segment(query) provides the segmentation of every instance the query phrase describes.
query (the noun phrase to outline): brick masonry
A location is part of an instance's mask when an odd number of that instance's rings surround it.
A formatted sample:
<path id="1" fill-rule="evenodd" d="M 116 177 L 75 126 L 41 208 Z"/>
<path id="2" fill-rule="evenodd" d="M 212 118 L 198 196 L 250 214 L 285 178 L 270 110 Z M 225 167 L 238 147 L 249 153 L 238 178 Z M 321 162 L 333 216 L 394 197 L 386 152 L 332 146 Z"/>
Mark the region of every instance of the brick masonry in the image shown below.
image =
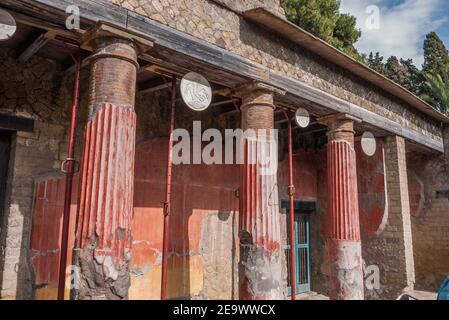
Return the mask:
<path id="1" fill-rule="evenodd" d="M 417 289 L 435 291 L 440 287 L 445 277 L 449 276 L 449 199 L 442 197 L 437 197 L 437 192 L 449 189 L 449 169 L 448 165 L 449 135 L 449 129 L 445 128 L 445 139 L 446 155 L 430 155 L 417 152 L 409 152 L 407 159 L 409 170 L 409 175 L 415 178 L 418 184 L 421 188 L 421 198 L 420 203 L 416 212 L 412 217 L 412 227 Z"/>
<path id="2" fill-rule="evenodd" d="M 237 1 L 229 0 L 192 0 L 188 1 L 168 0 L 108 0 L 111 2 L 136 13 L 154 20 L 223 48 L 269 68 L 274 71 L 290 76 L 314 87 L 334 95 L 342 99 L 423 133 L 438 141 L 442 141 L 439 123 L 418 111 L 410 108 L 404 103 L 384 93 L 375 87 L 339 68 L 296 45 L 243 19 L 238 13 L 251 8 L 260 1 L 244 1 L 236 8 Z M 278 11 L 282 16 L 279 1 L 271 0 L 262 2 L 270 11 Z"/>
<path id="3" fill-rule="evenodd" d="M 132 235 L 134 164 L 135 153 L 136 115 L 134 111 L 137 65 L 137 53 L 131 42 L 107 37 L 95 39 L 96 45 L 90 75 L 89 104 L 90 114 L 86 132 L 79 203 L 79 216 L 77 228 L 75 257 L 74 261 L 81 269 L 81 285 L 76 294 L 78 299 L 105 299 L 109 300 L 127 299 L 130 283 L 129 265 L 131 257 Z"/>
<path id="4" fill-rule="evenodd" d="M 2 298 L 29 298 L 33 296 L 33 273 L 28 264 L 28 253 L 35 178 L 43 174 L 54 173 L 59 170 L 59 161 L 65 157 L 69 111 L 71 100 L 71 80 L 60 76 L 58 65 L 35 56 L 25 64 L 18 64 L 14 58 L 14 53 L 2 48 L 0 52 L 0 112 L 28 117 L 36 119 L 36 130 L 31 134 L 18 133 L 14 139 L 9 182 L 9 200 L 6 205 L 5 220 L 1 224 L 1 245 L 0 278 Z M 422 130 L 432 138 L 441 139 L 439 125 L 417 111 L 408 109 L 404 114 L 405 104 L 390 97 L 332 65 L 279 38 L 263 31 L 241 18 L 238 13 L 254 2 L 192 0 L 188 1 L 162 0 L 149 1 L 129 0 L 113 0 L 114 3 L 217 45 L 277 71 L 291 76 L 369 110 L 413 128 Z M 435 289 L 448 272 L 449 258 L 449 231 L 448 199 L 436 199 L 436 191 L 449 188 L 447 169 L 449 156 L 409 153 L 406 164 L 423 185 L 424 205 L 411 220 L 417 288 Z M 362 240 L 364 258 L 367 265 L 380 263 L 382 290 L 372 293 L 366 292 L 368 297 L 392 297 L 412 283 L 409 224 L 406 210 L 404 144 L 399 137 L 386 149 L 386 156 L 392 164 L 389 185 L 397 186 L 388 193 L 395 202 L 389 210 L 389 227 L 377 238 Z M 326 294 L 327 272 L 323 250 L 324 218 L 326 214 L 326 168 L 324 154 L 319 152 L 312 158 L 321 165 L 317 168 L 317 194 L 303 197 L 313 200 L 317 199 L 317 213 L 311 217 L 312 234 L 312 289 Z M 166 93 L 161 92 L 148 96 L 136 95 L 137 142 L 166 135 L 168 118 Z M 183 116 L 177 119 L 176 126 L 191 130 L 192 120 L 201 120 L 204 128 L 215 127 L 221 130 L 235 126 L 240 116 L 218 116 L 211 110 L 196 114 L 181 104 L 178 109 Z M 229 220 L 222 221 L 214 212 L 204 223 L 204 230 L 218 230 L 224 241 L 231 243 L 227 233 L 233 226 Z M 219 293 L 230 288 L 231 282 L 222 285 L 207 273 L 202 280 L 212 286 L 203 290 L 204 297 L 229 297 L 231 292 Z M 87 98 L 87 72 L 83 72 L 79 127 L 83 128 L 88 117 Z M 206 268 L 212 269 L 217 262 L 217 256 L 205 253 Z M 376 251 L 371 255 L 367 248 L 378 248 L 400 254 L 398 260 L 395 254 L 389 254 L 386 260 L 382 251 Z M 204 250 L 217 244 L 205 235 L 202 243 Z M 280 9 L 274 1 L 265 1 L 273 12 Z M 280 195 L 283 200 L 287 195 L 279 178 Z M 384 285 L 391 282 L 395 290 L 386 290 Z M 78 142 L 83 140 L 83 130 L 79 131 Z M 282 279 L 286 280 L 285 260 Z M 230 254 L 227 246 L 223 251 L 226 256 Z M 225 265 L 226 270 L 232 270 L 232 265 Z M 280 227 L 285 231 L 285 220 Z M 277 50 L 282 45 L 285 50 Z"/>
<path id="5" fill-rule="evenodd" d="M 6 49 L 0 49 L 0 112 L 4 114 L 12 114 L 35 119 L 35 132 L 27 133 L 19 132 L 13 136 L 9 175 L 7 183 L 7 193 L 5 206 L 4 219 L 0 224 L 1 235 L 0 240 L 1 251 L 0 268 L 1 298 L 8 299 L 20 298 L 24 299 L 32 297 L 32 279 L 33 275 L 28 263 L 31 220 L 33 204 L 34 178 L 44 173 L 58 171 L 61 160 L 65 153 L 67 132 L 66 124 L 68 113 L 64 112 L 70 104 L 69 96 L 66 89 L 70 84 L 58 74 L 59 66 L 53 63 L 35 56 L 30 59 L 26 64 L 18 64 L 13 57 L 14 53 Z"/>
<path id="6" fill-rule="evenodd" d="M 405 142 L 403 138 L 396 136 L 388 136 L 385 141 L 384 154 L 385 160 L 386 194 L 388 206 L 385 213 L 387 217 L 386 225 L 376 237 L 364 237 L 363 242 L 364 258 L 366 267 L 373 265 L 379 267 L 380 275 L 380 289 L 365 290 L 366 298 L 375 299 L 395 299 L 402 291 L 413 290 L 415 281 L 413 251 L 411 223 L 407 173 L 406 152 Z"/>

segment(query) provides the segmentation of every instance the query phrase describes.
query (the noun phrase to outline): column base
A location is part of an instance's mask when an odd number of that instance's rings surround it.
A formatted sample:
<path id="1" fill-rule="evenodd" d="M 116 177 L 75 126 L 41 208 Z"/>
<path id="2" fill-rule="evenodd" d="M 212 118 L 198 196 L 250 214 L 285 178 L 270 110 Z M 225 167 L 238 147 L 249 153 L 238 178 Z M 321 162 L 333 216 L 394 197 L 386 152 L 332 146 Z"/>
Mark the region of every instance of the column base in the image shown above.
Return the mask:
<path id="1" fill-rule="evenodd" d="M 280 281 L 281 277 L 280 260 L 279 251 L 275 252 L 270 252 L 263 248 L 257 248 L 253 245 L 241 244 L 240 249 L 241 259 L 239 263 L 240 292 L 239 297 L 240 300 L 281 300 L 281 285 Z"/>
<path id="2" fill-rule="evenodd" d="M 74 250 L 74 260 L 76 264 L 80 269 L 78 275 L 79 279 L 75 279 L 78 286 L 73 292 L 77 300 L 128 300 L 128 292 L 130 285 L 130 276 L 129 259 L 123 261 L 119 264 L 115 263 L 111 255 L 98 255 L 95 250 L 97 239 L 89 239 L 89 243 L 85 249 L 78 249 Z"/>
<path id="3" fill-rule="evenodd" d="M 364 284 L 362 260 L 361 245 L 361 241 L 333 240 L 332 239 L 328 241 L 328 260 L 330 272 L 329 287 L 330 285 L 329 295 L 331 300 L 364 300 Z"/>

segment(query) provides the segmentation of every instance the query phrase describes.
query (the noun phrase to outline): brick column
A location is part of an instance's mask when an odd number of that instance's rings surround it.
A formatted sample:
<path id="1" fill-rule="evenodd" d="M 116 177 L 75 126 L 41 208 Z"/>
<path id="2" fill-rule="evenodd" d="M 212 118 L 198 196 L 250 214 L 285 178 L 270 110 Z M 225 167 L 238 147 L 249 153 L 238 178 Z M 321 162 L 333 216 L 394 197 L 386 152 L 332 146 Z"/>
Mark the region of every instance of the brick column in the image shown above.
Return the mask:
<path id="1" fill-rule="evenodd" d="M 390 136 L 386 138 L 385 149 L 385 162 L 388 212 L 388 220 L 385 228 L 380 236 L 385 248 L 383 255 L 387 264 L 391 261 L 388 268 L 381 270 L 381 282 L 384 292 L 384 296 L 391 298 L 397 297 L 402 291 L 413 290 L 415 280 L 411 222 L 406 158 L 405 139 L 398 136 Z"/>
<path id="2" fill-rule="evenodd" d="M 80 287 L 77 291 L 77 299 L 127 299 L 130 284 L 129 263 L 131 256 L 131 222 L 133 211 L 133 191 L 136 117 L 134 109 L 137 63 L 136 47 L 130 41 L 109 37 L 101 37 L 94 40 L 95 50 L 91 67 L 89 107 L 90 115 L 86 130 L 80 197 L 78 205 L 79 214 L 77 223 L 75 261 L 81 270 L 81 278 Z"/>
<path id="3" fill-rule="evenodd" d="M 257 134 L 253 137 L 248 137 L 244 142 L 244 162 L 242 169 L 240 195 L 240 250 L 239 273 L 239 287 L 240 299 L 247 300 L 273 300 L 281 298 L 281 264 L 280 241 L 280 220 L 278 198 L 277 173 L 277 143 L 269 138 L 273 138 L 274 114 L 273 92 L 267 87 L 255 84 L 242 93 L 243 102 L 242 107 L 242 127 L 247 134 L 249 129 L 256 130 Z M 264 161 L 270 159 L 270 166 L 262 166 L 260 160 Z"/>
<path id="4" fill-rule="evenodd" d="M 328 178 L 328 218 L 327 239 L 329 271 L 330 271 L 329 295 L 332 300 L 359 300 L 364 299 L 362 259 L 358 204 L 356 165 L 356 157 L 354 147 L 354 119 L 346 115 L 340 114 L 320 119 L 320 122 L 328 126 L 327 164 Z"/>

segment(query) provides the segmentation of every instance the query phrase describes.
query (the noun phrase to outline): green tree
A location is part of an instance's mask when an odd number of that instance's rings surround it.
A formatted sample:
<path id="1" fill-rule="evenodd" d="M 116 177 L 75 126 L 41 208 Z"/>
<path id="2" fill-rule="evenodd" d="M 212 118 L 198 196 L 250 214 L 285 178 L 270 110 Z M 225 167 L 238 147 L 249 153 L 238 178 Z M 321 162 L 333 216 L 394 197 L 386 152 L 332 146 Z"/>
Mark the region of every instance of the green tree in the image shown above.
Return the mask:
<path id="1" fill-rule="evenodd" d="M 288 20 L 313 34 L 346 53 L 362 61 L 361 55 L 357 51 L 354 46 L 362 34 L 356 27 L 356 18 L 348 14 L 342 14 L 339 12 L 340 6 L 340 1 L 336 0 L 281 0 L 281 4 L 285 11 Z"/>
<path id="2" fill-rule="evenodd" d="M 425 81 L 424 86 L 427 92 L 431 94 L 423 94 L 421 97 L 426 101 L 430 103 L 436 107 L 440 111 L 444 113 L 449 113 L 449 65 L 444 65 L 439 73 L 435 72 L 433 73 L 429 73 L 424 75 Z"/>
<path id="3" fill-rule="evenodd" d="M 370 52 L 370 53 L 366 59 L 366 62 L 369 67 L 378 72 L 382 74 L 385 74 L 385 68 L 384 57 L 379 54 L 381 53 L 377 52 L 375 54 L 372 52 Z"/>
<path id="4" fill-rule="evenodd" d="M 432 74 L 436 72 L 440 72 L 446 65 L 449 65 L 449 54 L 447 49 L 442 41 L 435 32 L 430 32 L 426 37 L 424 44 L 424 57 L 425 61 L 422 69 L 424 74 Z"/>
<path id="5" fill-rule="evenodd" d="M 411 92 L 417 94 L 421 87 L 422 78 L 421 73 L 418 69 L 413 63 L 412 59 L 405 60 L 392 56 L 387 61 L 385 65 L 384 71 L 384 75 L 405 88 Z"/>
<path id="6" fill-rule="evenodd" d="M 424 44 L 424 62 L 422 72 L 421 85 L 419 91 L 419 95 L 426 97 L 427 101 L 431 103 L 439 100 L 439 96 L 434 96 L 434 93 L 426 83 L 428 80 L 428 76 L 434 76 L 439 73 L 447 66 L 449 65 L 449 54 L 447 49 L 442 41 L 435 32 L 430 32 L 426 37 Z M 438 108 L 438 105 L 434 105 L 434 106 Z"/>

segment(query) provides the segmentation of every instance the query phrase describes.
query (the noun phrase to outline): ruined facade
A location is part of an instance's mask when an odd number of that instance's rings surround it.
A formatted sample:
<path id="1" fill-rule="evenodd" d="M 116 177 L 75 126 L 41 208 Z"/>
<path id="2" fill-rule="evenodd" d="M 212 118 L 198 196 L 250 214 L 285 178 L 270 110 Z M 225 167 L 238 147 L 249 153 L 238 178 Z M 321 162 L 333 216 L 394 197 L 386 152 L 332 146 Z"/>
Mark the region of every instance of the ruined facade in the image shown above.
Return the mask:
<path id="1" fill-rule="evenodd" d="M 287 23 L 278 1 L 172 0 L 136 1 L 72 1 L 80 8 L 80 29 L 66 29 L 66 1 L 5 1 L 0 6 L 14 16 L 19 27 L 13 39 L 0 43 L 0 132 L 3 154 L 4 186 L 0 186 L 2 205 L 0 229 L 0 294 L 2 299 L 55 299 L 57 295 L 62 217 L 64 202 L 64 174 L 60 172 L 61 162 L 66 159 L 69 140 L 74 69 L 70 56 L 80 53 L 84 61 L 81 75 L 75 156 L 81 171 L 75 175 L 71 207 L 67 261 L 75 266 L 81 280 L 72 292 L 72 299 L 159 299 L 161 288 L 163 221 L 170 100 L 168 76 L 180 77 L 193 70 L 208 78 L 214 93 L 212 105 L 204 112 L 193 112 L 179 99 L 176 105 L 175 127 L 193 133 L 193 121 L 201 121 L 202 130 L 213 128 L 223 131 L 236 128 L 279 129 L 277 174 L 262 178 L 251 165 L 174 165 L 166 297 L 194 299 L 289 299 L 289 218 L 289 178 L 286 122 L 282 110 L 292 113 L 302 107 L 312 115 L 309 128 L 293 130 L 293 169 L 297 240 L 297 292 L 316 292 L 334 299 L 395 299 L 402 291 L 435 290 L 449 272 L 449 204 L 444 192 L 448 189 L 448 118 L 392 83 L 310 36 L 306 32 Z M 362 149 L 361 137 L 366 131 L 375 134 L 376 151 L 368 156 Z M 246 145 L 248 155 L 258 147 Z M 287 32 L 276 33 L 279 25 Z"/>

